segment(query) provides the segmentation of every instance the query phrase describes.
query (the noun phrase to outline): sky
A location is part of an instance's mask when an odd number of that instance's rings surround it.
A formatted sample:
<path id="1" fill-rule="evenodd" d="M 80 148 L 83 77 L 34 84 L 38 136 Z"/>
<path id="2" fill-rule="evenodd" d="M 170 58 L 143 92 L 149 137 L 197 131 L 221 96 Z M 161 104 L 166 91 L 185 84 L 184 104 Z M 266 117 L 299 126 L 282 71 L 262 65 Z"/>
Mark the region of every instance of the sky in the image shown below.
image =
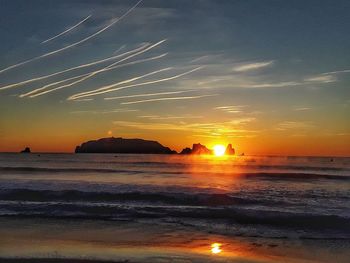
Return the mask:
<path id="1" fill-rule="evenodd" d="M 350 0 L 298 0 L 292 1 L 262 0 L 142 0 L 101 0 L 97 1 L 67 0 L 0 0 L 0 152 L 17 152 L 27 146 L 38 152 L 71 152 L 84 141 L 106 137 L 141 138 L 155 140 L 177 151 L 198 142 L 209 146 L 231 143 L 238 153 L 278 155 L 307 155 L 350 156 L 350 15 Z"/>

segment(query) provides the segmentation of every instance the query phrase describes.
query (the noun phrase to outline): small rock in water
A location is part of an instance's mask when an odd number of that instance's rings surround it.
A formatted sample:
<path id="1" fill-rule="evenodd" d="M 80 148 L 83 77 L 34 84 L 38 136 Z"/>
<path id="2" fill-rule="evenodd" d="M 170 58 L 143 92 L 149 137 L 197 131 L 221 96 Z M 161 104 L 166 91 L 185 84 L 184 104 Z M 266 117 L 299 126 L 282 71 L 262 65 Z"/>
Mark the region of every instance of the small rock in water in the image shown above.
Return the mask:
<path id="1" fill-rule="evenodd" d="M 22 153 L 31 153 L 31 151 L 29 147 L 26 147 L 25 149 L 20 152 Z"/>

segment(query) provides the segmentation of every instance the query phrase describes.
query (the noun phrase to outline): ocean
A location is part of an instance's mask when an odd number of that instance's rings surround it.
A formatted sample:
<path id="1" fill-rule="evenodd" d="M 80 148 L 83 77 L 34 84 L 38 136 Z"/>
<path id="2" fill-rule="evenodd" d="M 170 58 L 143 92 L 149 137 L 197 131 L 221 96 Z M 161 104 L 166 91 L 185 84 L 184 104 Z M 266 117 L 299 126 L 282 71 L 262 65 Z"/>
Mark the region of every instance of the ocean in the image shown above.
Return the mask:
<path id="1" fill-rule="evenodd" d="M 93 154 L 26 154 L 2 153 L 0 160 L 0 258 L 70 258 L 132 262 L 350 262 L 350 158 L 326 157 L 235 156 L 229 157 L 162 155 Z"/>

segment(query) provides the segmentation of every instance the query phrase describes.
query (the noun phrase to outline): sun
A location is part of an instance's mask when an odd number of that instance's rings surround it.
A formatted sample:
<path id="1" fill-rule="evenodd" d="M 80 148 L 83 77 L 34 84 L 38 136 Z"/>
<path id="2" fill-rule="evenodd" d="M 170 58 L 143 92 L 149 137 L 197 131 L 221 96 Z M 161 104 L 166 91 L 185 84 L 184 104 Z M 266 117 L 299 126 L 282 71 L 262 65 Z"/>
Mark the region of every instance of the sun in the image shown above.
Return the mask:
<path id="1" fill-rule="evenodd" d="M 211 253 L 214 254 L 218 254 L 222 252 L 221 246 L 223 245 L 219 243 L 214 243 L 212 244 L 211 245 Z"/>
<path id="2" fill-rule="evenodd" d="M 214 153 L 214 155 L 217 156 L 222 156 L 226 153 L 225 152 L 226 149 L 224 145 L 216 145 L 213 147 Z"/>

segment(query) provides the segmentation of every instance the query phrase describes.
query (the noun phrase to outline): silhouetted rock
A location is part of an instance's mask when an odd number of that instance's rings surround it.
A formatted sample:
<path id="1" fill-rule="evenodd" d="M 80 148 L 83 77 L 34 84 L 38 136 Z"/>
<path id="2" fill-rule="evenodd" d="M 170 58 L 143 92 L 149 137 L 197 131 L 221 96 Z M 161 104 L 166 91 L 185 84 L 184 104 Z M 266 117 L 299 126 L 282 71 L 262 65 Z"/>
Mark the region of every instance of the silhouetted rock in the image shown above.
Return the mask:
<path id="1" fill-rule="evenodd" d="M 183 149 L 180 153 L 181 154 L 187 154 L 206 155 L 211 155 L 213 154 L 213 150 L 208 149 L 206 146 L 199 143 L 197 144 L 193 144 L 192 149 L 188 148 L 188 147 Z M 235 151 L 231 144 L 228 144 L 225 151 L 225 155 L 234 155 L 235 153 Z"/>
<path id="2" fill-rule="evenodd" d="M 184 148 L 181 152 L 181 154 L 188 154 L 205 155 L 209 155 L 213 153 L 212 150 L 210 150 L 205 146 L 199 143 L 197 144 L 193 144 L 192 149 L 188 148 Z"/>
<path id="3" fill-rule="evenodd" d="M 31 151 L 29 147 L 26 147 L 25 149 L 20 152 L 22 153 L 31 153 Z"/>
<path id="4" fill-rule="evenodd" d="M 234 155 L 235 153 L 235 151 L 233 147 L 232 149 L 232 144 L 228 144 L 226 150 L 225 151 L 225 155 Z"/>
<path id="5" fill-rule="evenodd" d="M 188 148 L 184 148 L 180 153 L 181 154 L 191 154 L 192 152 L 191 148 L 187 147 Z"/>
<path id="6" fill-rule="evenodd" d="M 81 146 L 77 146 L 75 150 L 76 153 L 121 153 L 144 154 L 173 154 L 177 152 L 165 147 L 156 141 L 152 141 L 140 139 L 130 139 L 116 138 L 112 137 L 110 138 L 104 138 L 97 140 L 89 141 L 81 144 Z"/>
<path id="7" fill-rule="evenodd" d="M 211 154 L 213 153 L 211 149 L 210 151 L 206 146 L 202 145 L 199 143 L 197 144 L 193 144 L 192 150 L 192 154 L 203 154 L 208 155 L 206 154 Z"/>

